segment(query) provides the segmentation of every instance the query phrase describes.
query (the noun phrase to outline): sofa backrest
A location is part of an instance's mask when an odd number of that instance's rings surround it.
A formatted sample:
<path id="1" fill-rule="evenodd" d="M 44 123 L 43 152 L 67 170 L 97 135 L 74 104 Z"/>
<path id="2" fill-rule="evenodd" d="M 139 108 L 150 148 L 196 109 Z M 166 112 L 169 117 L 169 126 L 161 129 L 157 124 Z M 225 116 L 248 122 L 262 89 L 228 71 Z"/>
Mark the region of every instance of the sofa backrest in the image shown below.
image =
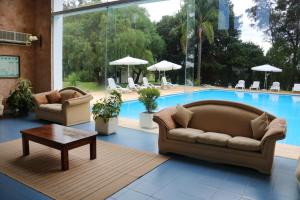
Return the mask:
<path id="1" fill-rule="evenodd" d="M 211 132 L 224 133 L 233 136 L 242 136 L 246 137 L 253 138 L 251 126 L 251 121 L 263 113 L 264 112 L 253 107 L 238 103 L 233 102 L 221 101 L 202 101 L 189 104 L 184 106 L 189 109 L 194 113 L 192 118 L 189 124 L 189 127 L 198 129 L 202 130 L 206 132 Z M 272 121 L 275 117 L 269 114 L 268 115 Z"/>
<path id="2" fill-rule="evenodd" d="M 62 89 L 58 92 L 63 93 L 72 93 L 76 92 L 81 96 L 86 94 L 86 92 L 85 92 L 80 89 L 76 87 L 67 87 Z"/>

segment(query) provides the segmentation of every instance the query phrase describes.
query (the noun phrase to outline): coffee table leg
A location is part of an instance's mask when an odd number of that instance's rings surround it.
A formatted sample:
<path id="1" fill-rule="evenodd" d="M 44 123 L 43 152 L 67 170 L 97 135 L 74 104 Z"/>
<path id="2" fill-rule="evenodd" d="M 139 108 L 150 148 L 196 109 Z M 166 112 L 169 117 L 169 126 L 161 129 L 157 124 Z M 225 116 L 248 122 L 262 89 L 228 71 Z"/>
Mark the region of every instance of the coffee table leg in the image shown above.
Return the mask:
<path id="1" fill-rule="evenodd" d="M 61 152 L 61 166 L 63 171 L 68 170 L 69 168 L 69 164 L 68 153 L 68 149 L 62 149 Z"/>
<path id="2" fill-rule="evenodd" d="M 92 160 L 96 159 L 96 137 L 95 140 L 94 138 L 90 144 L 90 159 Z"/>
<path id="3" fill-rule="evenodd" d="M 29 140 L 25 137 L 27 136 L 22 135 L 22 139 L 23 153 L 24 157 L 25 156 L 29 155 Z"/>

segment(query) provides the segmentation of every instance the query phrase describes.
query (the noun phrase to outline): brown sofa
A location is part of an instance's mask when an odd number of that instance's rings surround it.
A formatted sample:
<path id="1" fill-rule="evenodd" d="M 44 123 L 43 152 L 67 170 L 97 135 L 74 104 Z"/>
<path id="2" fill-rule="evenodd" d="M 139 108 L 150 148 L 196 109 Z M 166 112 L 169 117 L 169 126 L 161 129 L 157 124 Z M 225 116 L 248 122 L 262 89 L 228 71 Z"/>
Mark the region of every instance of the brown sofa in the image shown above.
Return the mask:
<path id="1" fill-rule="evenodd" d="M 90 121 L 90 102 L 93 98 L 91 95 L 86 93 L 78 88 L 74 87 L 67 87 L 59 91 L 60 94 L 66 93 L 64 94 L 77 92 L 78 97 L 67 100 L 62 103 L 51 104 L 47 103 L 46 95 L 52 91 L 36 94 L 34 96 L 36 107 L 36 118 L 58 123 L 67 126 L 88 122 Z"/>
<path id="2" fill-rule="evenodd" d="M 185 105 L 183 106 L 193 112 L 193 116 L 187 128 L 180 128 L 173 119 L 176 109 L 175 107 L 165 109 L 159 112 L 154 115 L 154 121 L 159 124 L 159 139 L 158 143 L 160 153 L 174 153 L 210 161 L 253 168 L 263 173 L 270 174 L 272 167 L 275 145 L 277 140 L 285 138 L 286 130 L 286 121 L 267 113 L 270 123 L 264 136 L 259 140 L 254 140 L 250 122 L 265 112 L 250 106 L 238 103 L 223 101 L 211 101 L 201 101 Z"/>

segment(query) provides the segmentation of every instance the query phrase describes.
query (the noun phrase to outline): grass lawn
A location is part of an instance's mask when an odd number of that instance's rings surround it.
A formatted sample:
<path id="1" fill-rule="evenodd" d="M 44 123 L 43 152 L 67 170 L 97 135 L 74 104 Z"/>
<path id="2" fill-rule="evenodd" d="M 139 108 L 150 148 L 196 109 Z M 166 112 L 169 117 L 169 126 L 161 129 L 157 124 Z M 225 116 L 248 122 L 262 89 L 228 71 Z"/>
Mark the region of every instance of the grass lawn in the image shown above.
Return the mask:
<path id="1" fill-rule="evenodd" d="M 77 82 L 76 88 L 77 87 L 85 91 L 92 92 L 99 91 L 104 89 L 104 86 L 102 86 L 95 82 Z M 70 82 L 64 82 L 63 85 L 64 83 L 64 87 L 71 86 L 69 83 Z"/>

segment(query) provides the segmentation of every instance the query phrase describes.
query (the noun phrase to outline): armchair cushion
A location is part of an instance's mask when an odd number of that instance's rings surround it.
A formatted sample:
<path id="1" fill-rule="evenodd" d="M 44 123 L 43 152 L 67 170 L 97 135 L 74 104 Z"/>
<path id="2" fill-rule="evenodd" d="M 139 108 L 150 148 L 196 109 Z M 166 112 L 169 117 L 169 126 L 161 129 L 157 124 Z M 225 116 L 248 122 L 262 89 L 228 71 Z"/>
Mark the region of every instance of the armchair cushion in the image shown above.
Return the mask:
<path id="1" fill-rule="evenodd" d="M 82 96 L 82 95 L 77 92 L 73 90 L 64 90 L 60 92 L 61 98 L 61 103 L 63 103 L 68 100 L 71 99 L 76 98 Z"/>
<path id="2" fill-rule="evenodd" d="M 173 116 L 174 120 L 181 126 L 185 128 L 187 128 L 188 125 L 193 115 L 193 114 L 194 113 L 180 105 L 177 105 L 176 110 L 176 112 Z"/>
<path id="3" fill-rule="evenodd" d="M 230 135 L 219 133 L 211 132 L 207 132 L 200 135 L 198 135 L 196 141 L 199 143 L 212 145 L 219 146 L 223 146 L 223 147 L 227 146 L 227 142 L 231 137 Z"/>
<path id="4" fill-rule="evenodd" d="M 266 113 L 263 113 L 263 114 L 256 118 L 252 120 L 251 121 L 251 126 L 253 134 L 253 138 L 259 140 L 264 136 L 267 130 L 269 123 L 268 117 Z"/>
<path id="5" fill-rule="evenodd" d="M 259 151 L 261 148 L 260 144 L 262 143 L 258 140 L 257 140 L 250 138 L 239 136 L 235 137 L 234 137 L 230 139 L 229 139 L 228 143 L 228 147 L 231 148 L 240 150 L 251 151 Z"/>
<path id="6" fill-rule="evenodd" d="M 48 94 L 46 94 L 46 97 L 49 103 L 51 104 L 60 103 L 62 98 L 60 94 L 56 89 L 55 91 L 53 91 Z"/>
<path id="7" fill-rule="evenodd" d="M 47 94 L 40 94 L 38 95 L 34 95 L 34 98 L 35 102 L 38 106 L 42 104 L 48 104 L 49 103 L 47 98 L 46 95 Z"/>
<path id="8" fill-rule="evenodd" d="M 196 137 L 204 133 L 203 131 L 197 129 L 187 128 L 177 128 L 169 131 L 168 138 L 175 140 L 177 140 L 187 142 L 193 143 L 196 142 Z"/>

